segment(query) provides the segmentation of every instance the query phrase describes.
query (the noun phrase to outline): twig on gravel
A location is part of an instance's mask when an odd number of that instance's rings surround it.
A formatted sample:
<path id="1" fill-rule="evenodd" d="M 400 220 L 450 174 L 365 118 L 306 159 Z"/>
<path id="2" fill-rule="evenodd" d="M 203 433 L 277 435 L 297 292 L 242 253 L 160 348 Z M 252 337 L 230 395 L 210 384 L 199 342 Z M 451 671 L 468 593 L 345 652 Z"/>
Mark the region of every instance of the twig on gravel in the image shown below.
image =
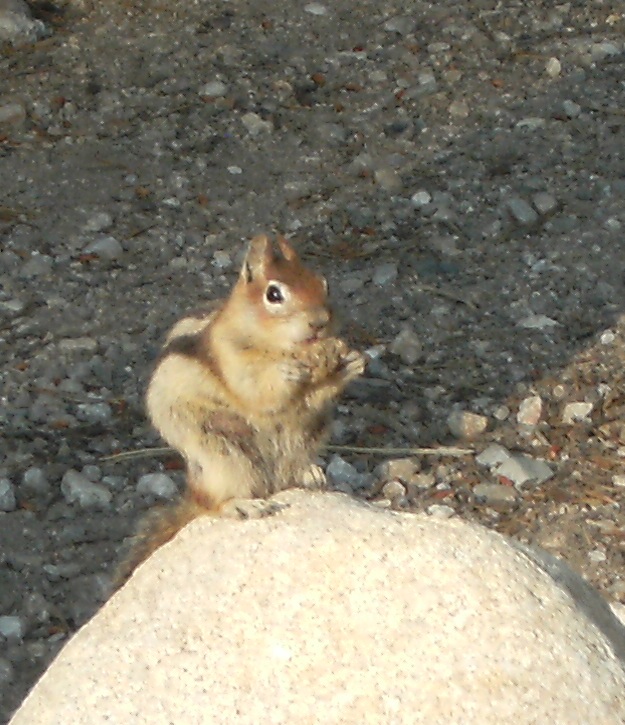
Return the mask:
<path id="1" fill-rule="evenodd" d="M 421 283 L 416 278 L 412 279 L 415 283 L 417 289 L 422 292 L 431 293 L 446 299 L 453 301 L 457 303 L 461 303 L 473 310 L 477 310 L 478 308 L 475 303 L 465 297 L 452 292 L 447 291 L 434 286 Z"/>
<path id="2" fill-rule="evenodd" d="M 336 445 L 327 445 L 326 450 L 338 452 L 365 453 L 389 455 L 407 455 L 411 456 L 418 455 L 445 456 L 459 457 L 467 455 L 472 455 L 476 452 L 472 449 L 455 447 L 441 446 L 430 448 L 409 447 L 405 448 L 381 447 L 367 447 Z"/>
<path id="3" fill-rule="evenodd" d="M 174 448 L 166 447 L 154 447 L 152 448 L 145 448 L 126 451 L 103 457 L 99 460 L 102 462 L 122 462 L 128 460 L 153 457 L 167 456 L 177 454 Z"/>
<path id="4" fill-rule="evenodd" d="M 367 447 L 336 445 L 327 445 L 325 450 L 336 452 L 377 454 L 382 455 L 404 455 L 408 456 L 421 455 L 458 457 L 475 454 L 474 449 L 442 446 L 433 448 L 419 448 Z M 178 453 L 173 448 L 165 447 L 154 447 L 125 451 L 101 458 L 100 462 L 121 462 L 136 459 L 174 455 Z"/>

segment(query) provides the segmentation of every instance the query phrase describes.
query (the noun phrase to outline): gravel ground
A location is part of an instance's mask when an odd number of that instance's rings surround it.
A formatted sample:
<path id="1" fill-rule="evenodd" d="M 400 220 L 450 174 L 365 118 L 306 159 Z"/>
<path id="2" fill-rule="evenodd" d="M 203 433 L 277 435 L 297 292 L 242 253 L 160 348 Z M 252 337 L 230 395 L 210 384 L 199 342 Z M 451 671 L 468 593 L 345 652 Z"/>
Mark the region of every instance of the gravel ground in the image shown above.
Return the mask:
<path id="1" fill-rule="evenodd" d="M 175 496 L 183 476 L 175 457 L 103 461 L 111 453 L 159 445 L 143 416 L 142 398 L 152 361 L 166 328 L 189 308 L 224 294 L 233 280 L 245 240 L 258 231 L 280 230 L 297 242 L 309 262 L 326 273 L 345 318 L 345 335 L 373 357 L 366 377 L 352 388 L 337 416 L 333 444 L 385 448 L 387 453 L 328 453 L 332 485 L 392 506 L 472 518 L 564 557 L 612 600 L 625 601 L 625 420 L 622 234 L 625 221 L 625 9 L 622 2 L 488 2 L 269 2 L 265 0 L 208 3 L 68 0 L 35 4 L 30 42 L 0 45 L 0 395 L 0 721 L 4 722 L 60 647 L 106 598 L 111 572 L 139 515 L 157 500 Z M 424 454 L 397 464 L 409 447 L 468 446 L 481 456 Z M 0 39 L 6 14 L 9 0 L 0 1 Z"/>

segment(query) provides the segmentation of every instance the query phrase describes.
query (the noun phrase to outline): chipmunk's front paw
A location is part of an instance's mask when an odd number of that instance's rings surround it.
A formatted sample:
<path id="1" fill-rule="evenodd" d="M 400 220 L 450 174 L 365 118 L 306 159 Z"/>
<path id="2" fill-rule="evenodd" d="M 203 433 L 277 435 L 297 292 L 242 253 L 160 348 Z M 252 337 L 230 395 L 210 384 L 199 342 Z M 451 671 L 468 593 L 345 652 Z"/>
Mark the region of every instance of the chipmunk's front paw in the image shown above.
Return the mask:
<path id="1" fill-rule="evenodd" d="M 325 379 L 341 368 L 343 359 L 349 352 L 347 346 L 343 340 L 336 338 L 323 338 L 311 345 L 308 352 L 308 359 L 312 374 L 311 382 L 318 382 Z"/>
<path id="2" fill-rule="evenodd" d="M 366 359 L 364 355 L 355 350 L 350 350 L 342 359 L 342 363 L 341 378 L 347 383 L 363 374 L 366 366 Z"/>
<path id="3" fill-rule="evenodd" d="M 239 519 L 243 520 L 248 519 L 258 519 L 273 515 L 287 507 L 283 504 L 265 499 L 255 499 L 235 498 L 227 501 L 220 507 L 220 512 L 223 517 Z"/>

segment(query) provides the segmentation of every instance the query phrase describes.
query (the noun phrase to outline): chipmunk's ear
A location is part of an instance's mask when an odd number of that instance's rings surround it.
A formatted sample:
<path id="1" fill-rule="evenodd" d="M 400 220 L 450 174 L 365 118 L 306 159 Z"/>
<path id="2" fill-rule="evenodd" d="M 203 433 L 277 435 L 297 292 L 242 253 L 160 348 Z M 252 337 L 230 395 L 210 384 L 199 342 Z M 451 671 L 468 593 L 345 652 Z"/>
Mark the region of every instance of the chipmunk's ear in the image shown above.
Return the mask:
<path id="1" fill-rule="evenodd" d="M 278 235 L 277 239 L 280 250 L 284 258 L 288 261 L 293 261 L 297 259 L 297 253 L 285 237 L 281 235 Z"/>
<path id="2" fill-rule="evenodd" d="M 267 235 L 258 235 L 251 240 L 242 266 L 241 277 L 248 283 L 259 277 L 263 278 L 266 277 L 266 271 L 273 259 L 273 251 L 271 243 Z"/>

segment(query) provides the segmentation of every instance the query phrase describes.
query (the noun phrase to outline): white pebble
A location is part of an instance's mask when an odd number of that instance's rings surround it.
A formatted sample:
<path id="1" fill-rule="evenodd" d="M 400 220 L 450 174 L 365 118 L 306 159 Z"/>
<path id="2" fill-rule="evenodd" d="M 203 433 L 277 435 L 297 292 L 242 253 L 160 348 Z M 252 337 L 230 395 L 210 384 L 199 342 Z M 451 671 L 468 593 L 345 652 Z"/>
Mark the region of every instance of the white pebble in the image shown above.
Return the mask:
<path id="1" fill-rule="evenodd" d="M 566 405 L 563 412 L 562 421 L 565 424 L 572 424 L 576 422 L 586 421 L 593 408 L 593 403 L 587 402 L 574 402 Z"/>
<path id="2" fill-rule="evenodd" d="M 199 89 L 199 96 L 218 97 L 222 97 L 226 94 L 227 90 L 226 84 L 220 81 L 216 80 L 207 83 Z"/>
<path id="3" fill-rule="evenodd" d="M 304 10 L 310 14 L 319 16 L 326 15 L 328 11 L 326 7 L 319 3 L 310 3 L 304 7 Z"/>
<path id="4" fill-rule="evenodd" d="M 546 64 L 545 71 L 548 76 L 552 78 L 556 78 L 560 75 L 562 68 L 561 63 L 558 58 L 552 57 L 548 59 Z"/>
<path id="5" fill-rule="evenodd" d="M 449 429 L 454 436 L 461 439 L 469 440 L 475 438 L 485 431 L 488 426 L 488 419 L 484 416 L 467 411 L 458 410 L 452 412 L 448 417 L 447 422 Z"/>
<path id="6" fill-rule="evenodd" d="M 393 355 L 397 355 L 405 365 L 414 365 L 423 355 L 423 345 L 420 339 L 411 327 L 406 326 L 400 332 L 389 346 L 389 350 Z"/>
<path id="7" fill-rule="evenodd" d="M 528 329 L 536 329 L 543 330 L 558 326 L 558 322 L 544 315 L 531 314 L 519 321 L 518 326 Z"/>
<path id="8" fill-rule="evenodd" d="M 540 396 L 532 396 L 525 399 L 521 402 L 517 416 L 517 422 L 523 425 L 534 426 L 537 424 L 540 419 L 542 412 L 542 400 Z"/>
<path id="9" fill-rule="evenodd" d="M 250 135 L 253 136 L 258 136 L 273 131 L 273 124 L 269 121 L 263 119 L 257 114 L 249 112 L 245 114 L 241 117 L 241 121 Z"/>
<path id="10" fill-rule="evenodd" d="M 435 518 L 442 519 L 449 519 L 455 514 L 455 510 L 451 507 L 443 504 L 434 504 L 429 506 L 426 510 L 428 514 Z"/>
<path id="11" fill-rule="evenodd" d="M 433 200 L 429 192 L 425 190 L 421 190 L 415 193 L 410 197 L 411 202 L 416 208 L 420 208 L 429 204 Z"/>

